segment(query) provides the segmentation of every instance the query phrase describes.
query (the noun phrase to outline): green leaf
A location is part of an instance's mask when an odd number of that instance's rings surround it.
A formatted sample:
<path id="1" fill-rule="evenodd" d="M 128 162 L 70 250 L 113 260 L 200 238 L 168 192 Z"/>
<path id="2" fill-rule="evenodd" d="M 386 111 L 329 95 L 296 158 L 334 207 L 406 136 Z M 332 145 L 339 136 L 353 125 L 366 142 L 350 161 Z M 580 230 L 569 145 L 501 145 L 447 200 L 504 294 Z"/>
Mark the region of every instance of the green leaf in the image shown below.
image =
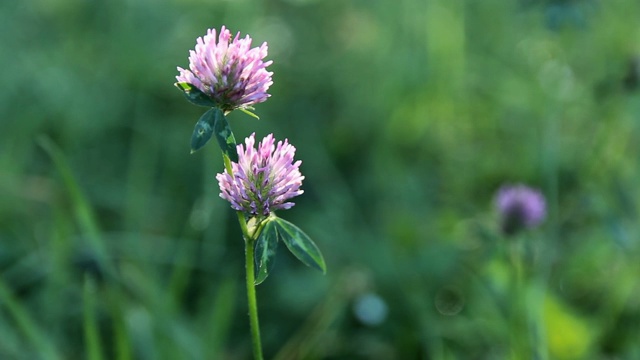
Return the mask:
<path id="1" fill-rule="evenodd" d="M 313 241 L 303 231 L 293 224 L 281 218 L 276 218 L 272 221 L 276 224 L 277 232 L 279 237 L 285 244 L 290 251 L 302 262 L 306 265 L 317 269 L 325 273 L 326 271 L 326 266 L 322 255 L 320 251 Z"/>
<path id="2" fill-rule="evenodd" d="M 238 163 L 238 156 L 236 146 L 236 142 L 232 131 L 226 118 L 221 110 L 215 107 L 215 119 L 214 128 L 215 136 L 222 151 L 234 162 Z"/>
<path id="3" fill-rule="evenodd" d="M 209 141 L 213 134 L 214 130 L 214 125 L 218 112 L 221 114 L 220 110 L 216 108 L 212 108 L 203 114 L 198 121 L 195 126 L 191 139 L 191 153 L 195 152 L 201 148 Z"/>
<path id="4" fill-rule="evenodd" d="M 193 85 L 185 82 L 179 82 L 174 84 L 178 89 L 182 90 L 187 100 L 196 105 L 208 107 L 213 107 L 218 106 L 212 99 L 197 88 Z"/>
<path id="5" fill-rule="evenodd" d="M 275 258 L 278 240 L 278 233 L 276 227 L 275 222 L 271 220 L 266 220 L 267 222 L 264 226 L 257 240 L 255 252 L 256 273 L 255 276 L 255 285 L 262 283 L 267 277 L 269 273 L 272 269 L 275 262 Z"/>

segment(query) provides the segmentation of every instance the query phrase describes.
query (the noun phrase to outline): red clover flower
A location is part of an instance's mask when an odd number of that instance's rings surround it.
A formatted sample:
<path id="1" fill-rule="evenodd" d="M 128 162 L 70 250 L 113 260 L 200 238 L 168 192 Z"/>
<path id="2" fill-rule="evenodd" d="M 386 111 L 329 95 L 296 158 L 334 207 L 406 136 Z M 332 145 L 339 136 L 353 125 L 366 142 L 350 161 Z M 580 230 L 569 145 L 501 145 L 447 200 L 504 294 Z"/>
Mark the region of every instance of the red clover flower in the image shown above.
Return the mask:
<path id="1" fill-rule="evenodd" d="M 495 204 L 500 217 L 502 230 L 506 235 L 512 235 L 525 228 L 533 228 L 539 225 L 544 219 L 546 215 L 546 204 L 544 196 L 537 190 L 533 189 L 521 184 L 515 185 L 506 185 L 501 187 L 498 191 L 495 198 Z"/>
<path id="2" fill-rule="evenodd" d="M 300 187 L 304 178 L 299 171 L 300 160 L 294 162 L 295 147 L 288 143 L 287 139 L 274 145 L 275 141 L 272 134 L 267 135 L 254 149 L 255 139 L 255 132 L 245 140 L 246 150 L 242 143 L 237 146 L 238 162 L 232 162 L 233 175 L 225 172 L 216 175 L 221 192 L 220 197 L 230 202 L 233 209 L 246 212 L 253 216 L 268 216 L 272 211 L 291 208 L 294 204 L 288 200 L 303 193 Z"/>
<path id="3" fill-rule="evenodd" d="M 272 78 L 273 73 L 266 70 L 267 66 L 271 65 L 272 61 L 262 61 L 267 55 L 268 46 L 266 42 L 259 47 L 251 48 L 252 39 L 248 35 L 241 40 L 239 31 L 232 41 L 230 30 L 222 26 L 217 39 L 216 29 L 209 29 L 206 36 L 197 38 L 195 49 L 190 51 L 189 62 L 189 70 L 178 67 L 179 74 L 176 78 L 178 82 L 186 82 L 196 87 L 207 96 L 219 107 L 225 112 L 240 108 L 246 108 L 254 104 L 264 102 L 271 95 L 266 92 L 273 83 Z"/>

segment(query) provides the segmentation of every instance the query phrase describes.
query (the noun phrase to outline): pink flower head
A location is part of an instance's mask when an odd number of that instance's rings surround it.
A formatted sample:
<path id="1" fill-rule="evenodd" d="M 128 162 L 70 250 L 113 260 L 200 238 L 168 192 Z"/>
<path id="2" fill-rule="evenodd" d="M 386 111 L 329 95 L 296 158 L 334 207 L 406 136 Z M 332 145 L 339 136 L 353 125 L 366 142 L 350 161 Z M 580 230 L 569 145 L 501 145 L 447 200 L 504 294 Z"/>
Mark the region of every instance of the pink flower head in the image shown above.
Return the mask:
<path id="1" fill-rule="evenodd" d="M 544 196 L 537 190 L 533 189 L 521 184 L 515 185 L 506 185 L 501 187 L 498 191 L 495 198 L 495 204 L 501 219 L 501 225 L 503 232 L 507 235 L 511 235 L 525 228 L 532 228 L 537 226 L 543 221 L 546 216 L 546 204 Z"/>
<path id="2" fill-rule="evenodd" d="M 272 61 L 262 61 L 267 55 L 268 46 L 266 42 L 259 47 L 251 48 L 252 39 L 248 35 L 241 40 L 239 31 L 232 40 L 230 31 L 222 26 L 218 37 L 215 29 L 209 29 L 206 36 L 197 38 L 195 49 L 190 51 L 189 62 L 189 70 L 178 67 L 179 74 L 176 78 L 178 82 L 186 82 L 196 87 L 212 99 L 214 103 L 224 111 L 229 111 L 239 108 L 245 108 L 254 104 L 264 102 L 270 95 L 266 92 L 273 83 L 272 78 L 273 73 L 266 70 L 267 66 L 271 65 Z"/>
<path id="3" fill-rule="evenodd" d="M 216 175 L 221 192 L 219 196 L 230 202 L 233 209 L 246 212 L 253 216 L 260 215 L 268 216 L 272 211 L 291 208 L 294 204 L 288 200 L 303 193 L 300 187 L 304 178 L 299 171 L 300 160 L 294 162 L 295 147 L 289 144 L 287 139 L 274 145 L 275 141 L 272 134 L 267 135 L 254 149 L 255 139 L 255 133 L 245 140 L 246 148 L 241 144 L 237 145 L 237 150 L 239 158 L 237 163 L 232 162 L 233 176 L 225 172 Z"/>

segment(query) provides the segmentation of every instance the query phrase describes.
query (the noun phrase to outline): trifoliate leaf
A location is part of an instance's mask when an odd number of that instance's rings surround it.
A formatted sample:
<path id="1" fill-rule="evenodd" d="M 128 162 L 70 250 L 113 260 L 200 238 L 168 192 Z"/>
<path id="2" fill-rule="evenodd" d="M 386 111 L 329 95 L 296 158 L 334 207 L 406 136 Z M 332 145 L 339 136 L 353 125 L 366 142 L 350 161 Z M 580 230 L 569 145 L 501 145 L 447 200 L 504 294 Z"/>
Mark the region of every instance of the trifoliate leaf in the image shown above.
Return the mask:
<path id="1" fill-rule="evenodd" d="M 257 240 L 254 257 L 256 265 L 255 278 L 255 286 L 261 283 L 265 280 L 272 269 L 274 264 L 278 241 L 278 233 L 274 221 L 267 220 L 267 222 L 264 226 Z"/>
<path id="2" fill-rule="evenodd" d="M 182 90 L 187 100 L 196 105 L 208 107 L 213 107 L 218 106 L 212 99 L 197 88 L 193 85 L 185 82 L 179 82 L 174 84 L 178 89 Z"/>
<path id="3" fill-rule="evenodd" d="M 306 265 L 317 269 L 325 273 L 326 271 L 326 264 L 320 251 L 313 241 L 303 231 L 293 224 L 281 218 L 274 218 L 273 222 L 275 223 L 280 240 L 282 240 L 290 251 L 302 262 Z"/>
<path id="4" fill-rule="evenodd" d="M 236 143 L 235 138 L 227 120 L 221 109 L 215 108 L 215 117 L 214 128 L 215 136 L 222 151 L 234 162 L 238 163 L 238 155 L 236 147 Z"/>
<path id="5" fill-rule="evenodd" d="M 191 138 L 191 153 L 195 152 L 201 148 L 209 141 L 213 134 L 214 130 L 214 123 L 217 112 L 222 112 L 216 108 L 212 108 L 203 114 L 196 124 Z"/>

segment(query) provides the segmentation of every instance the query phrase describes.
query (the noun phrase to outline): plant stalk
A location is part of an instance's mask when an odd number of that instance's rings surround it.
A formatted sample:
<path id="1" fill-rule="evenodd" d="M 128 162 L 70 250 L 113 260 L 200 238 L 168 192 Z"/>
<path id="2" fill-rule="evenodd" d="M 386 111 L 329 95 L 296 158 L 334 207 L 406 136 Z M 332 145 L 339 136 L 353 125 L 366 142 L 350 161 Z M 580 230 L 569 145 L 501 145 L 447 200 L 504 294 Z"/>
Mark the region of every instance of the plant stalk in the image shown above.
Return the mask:
<path id="1" fill-rule="evenodd" d="M 243 236 L 245 245 L 245 256 L 246 282 L 248 306 L 250 329 L 252 340 L 253 355 L 255 360 L 263 360 L 260 332 L 255 285 L 255 277 L 254 250 L 256 238 L 259 234 L 259 231 L 255 231 L 252 236 L 249 232 L 246 219 L 242 211 L 237 211 L 236 213 Z M 223 157 L 226 171 L 232 176 L 232 169 L 231 162 L 228 156 L 223 153 Z"/>
<path id="2" fill-rule="evenodd" d="M 508 253 L 512 268 L 512 272 L 510 284 L 511 309 L 510 320 L 511 354 L 514 359 L 524 359 L 530 356 L 527 323 L 526 298 L 526 288 L 524 282 L 524 276 L 523 269 L 521 239 L 517 238 L 511 241 L 508 245 Z"/>
<path id="3" fill-rule="evenodd" d="M 249 237 L 246 237 L 245 246 L 246 277 L 246 281 L 248 305 L 250 324 L 254 357 L 255 360 L 263 360 L 258 315 L 256 293 L 255 287 L 254 262 L 254 247 L 255 241 Z"/>

